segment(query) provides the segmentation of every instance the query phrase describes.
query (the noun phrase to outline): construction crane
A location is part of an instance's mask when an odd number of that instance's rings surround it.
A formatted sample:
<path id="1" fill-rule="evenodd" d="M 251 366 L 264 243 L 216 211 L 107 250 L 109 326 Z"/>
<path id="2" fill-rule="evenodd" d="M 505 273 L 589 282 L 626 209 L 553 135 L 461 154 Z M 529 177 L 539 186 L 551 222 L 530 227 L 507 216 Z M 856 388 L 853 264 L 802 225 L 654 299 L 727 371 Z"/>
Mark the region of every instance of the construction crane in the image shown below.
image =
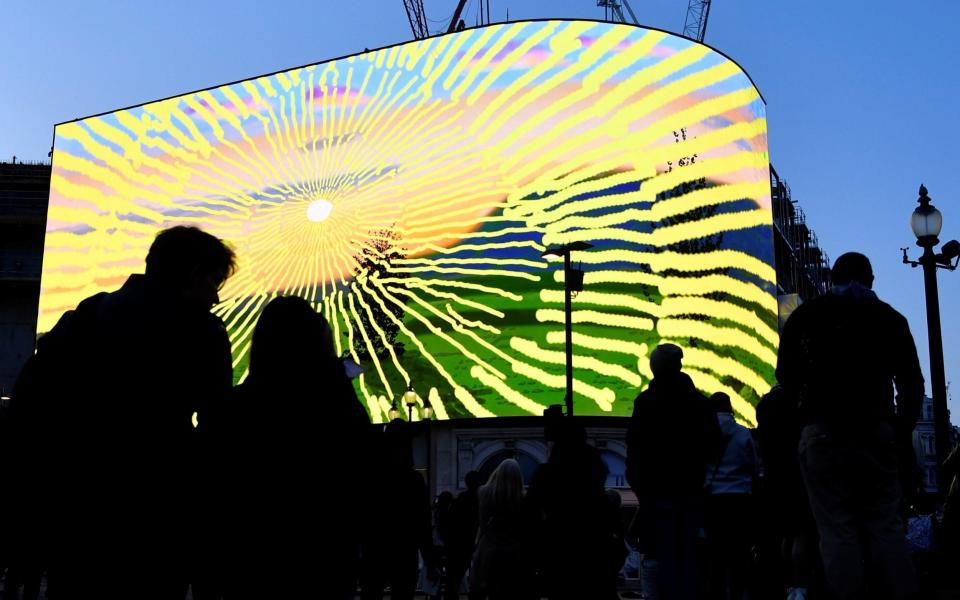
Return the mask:
<path id="1" fill-rule="evenodd" d="M 423 39 L 430 36 L 429 32 L 423 4 L 422 0 L 403 0 L 404 7 L 413 33 L 414 39 Z"/>
<path id="2" fill-rule="evenodd" d="M 460 17 L 465 4 L 467 0 L 459 0 L 456 8 L 454 12 L 447 30 L 448 34 L 463 28 Z"/>
<path id="3" fill-rule="evenodd" d="M 683 35 L 688 38 L 702 43 L 704 40 L 710 10 L 711 0 L 688 0 L 688 8 L 684 24 Z"/>
<path id="4" fill-rule="evenodd" d="M 427 26 L 427 21 L 423 4 L 423 0 L 402 0 L 414 38 L 418 40 L 429 37 L 430 33 Z M 466 0 L 459 0 L 446 32 L 450 33 L 464 28 L 460 17 L 466 2 Z M 489 14 L 489 0 L 487 0 L 487 10 Z"/>
<path id="5" fill-rule="evenodd" d="M 616 21 L 623 23 L 631 23 L 639 26 L 639 23 L 632 8 L 627 0 L 597 0 L 597 6 L 604 8 L 605 20 Z M 631 22 L 627 20 L 620 6 L 622 6 L 626 8 L 631 18 Z"/>

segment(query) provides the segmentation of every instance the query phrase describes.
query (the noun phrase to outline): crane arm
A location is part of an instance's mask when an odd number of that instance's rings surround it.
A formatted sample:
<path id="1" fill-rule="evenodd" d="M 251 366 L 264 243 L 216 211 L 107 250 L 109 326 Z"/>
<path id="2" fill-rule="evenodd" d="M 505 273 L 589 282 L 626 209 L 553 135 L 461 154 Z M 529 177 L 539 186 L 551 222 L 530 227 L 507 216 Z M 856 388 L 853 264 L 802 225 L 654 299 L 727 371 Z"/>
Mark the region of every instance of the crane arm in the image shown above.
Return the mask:
<path id="1" fill-rule="evenodd" d="M 688 38 L 702 43 L 704 39 L 712 0 L 688 0 L 688 9 L 684 25 L 683 35 Z"/>
<path id="2" fill-rule="evenodd" d="M 634 24 L 639 26 L 638 20 L 628 0 L 622 0 L 623 6 L 627 9 Z"/>
<path id="3" fill-rule="evenodd" d="M 459 0 L 448 28 L 446 33 L 451 33 L 455 31 L 460 19 L 460 16 L 464 7 L 466 0 Z"/>
<path id="4" fill-rule="evenodd" d="M 429 37 L 429 32 L 422 0 L 403 0 L 404 6 L 413 35 L 415 39 L 421 39 Z"/>

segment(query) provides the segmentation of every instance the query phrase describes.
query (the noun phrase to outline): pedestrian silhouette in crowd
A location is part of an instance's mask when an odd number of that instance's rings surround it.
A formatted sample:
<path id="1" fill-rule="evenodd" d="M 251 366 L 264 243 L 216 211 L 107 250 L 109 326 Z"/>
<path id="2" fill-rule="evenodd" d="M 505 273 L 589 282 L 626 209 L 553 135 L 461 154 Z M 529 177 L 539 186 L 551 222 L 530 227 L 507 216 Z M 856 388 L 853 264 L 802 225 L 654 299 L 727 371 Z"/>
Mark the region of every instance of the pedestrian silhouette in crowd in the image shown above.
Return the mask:
<path id="1" fill-rule="evenodd" d="M 722 434 L 721 450 L 717 462 L 708 466 L 706 477 L 706 513 L 705 528 L 709 565 L 709 598 L 740 600 L 748 590 L 754 535 L 755 508 L 754 499 L 754 483 L 758 474 L 758 460 L 752 435 L 748 429 L 735 421 L 730 398 L 726 393 L 718 392 L 710 397 Z"/>
<path id="2" fill-rule="evenodd" d="M 638 547 L 647 560 L 652 555 L 657 565 L 658 598 L 669 600 L 697 598 L 704 574 L 697 553 L 697 540 L 704 523 L 704 487 L 707 465 L 716 462 L 720 454 L 722 437 L 716 414 L 707 398 L 697 391 L 689 377 L 681 371 L 682 349 L 672 344 L 662 344 L 651 353 L 650 366 L 654 376 L 648 387 L 637 397 L 627 434 L 627 454 L 626 477 L 638 500 L 638 510 L 629 534 L 637 539 Z"/>
<path id="3" fill-rule="evenodd" d="M 24 507 L 20 506 L 17 512 L 7 511 L 0 532 L 0 574 L 5 573 L 3 580 L 4 599 L 19 600 L 36 600 L 39 596 L 45 562 L 38 547 L 28 547 L 22 531 L 15 543 L 9 536 L 14 530 L 10 523 L 18 524 L 26 516 L 18 513 Z M 8 457 L 20 450 L 8 446 L 13 433 L 10 427 L 8 400 L 2 400 L 0 404 L 0 456 Z M 6 486 L 5 502 L 22 493 L 20 488 L 21 482 L 12 477 L 13 472 L 9 466 L 3 475 Z M 18 508 L 18 504 L 14 499 L 13 506 Z M 24 590 L 20 596 L 20 587 Z"/>
<path id="4" fill-rule="evenodd" d="M 799 397 L 804 426 L 799 447 L 800 464 L 820 538 L 820 547 L 828 589 L 834 598 L 906 598 L 915 592 L 915 579 L 906 549 L 904 524 L 899 511 L 902 494 L 898 468 L 898 443 L 907 443 L 914 428 L 922 405 L 923 381 L 914 343 L 906 319 L 872 292 L 873 272 L 867 256 L 851 252 L 838 257 L 832 271 L 833 288 L 826 295 L 812 299 L 795 310 L 783 327 L 776 376 L 785 389 Z"/>
<path id="5" fill-rule="evenodd" d="M 446 548 L 446 542 L 449 536 L 450 522 L 450 512 L 454 499 L 454 495 L 448 491 L 444 491 L 437 495 L 434 500 L 433 507 L 433 539 L 434 545 L 442 548 Z"/>
<path id="6" fill-rule="evenodd" d="M 370 463 L 375 473 L 371 492 L 377 503 L 369 511 L 379 517 L 367 520 L 362 542 L 361 586 L 363 600 L 382 599 L 385 586 L 390 586 L 390 600 L 411 600 L 414 596 L 420 569 L 417 556 L 421 556 L 428 570 L 433 568 L 430 503 L 424 478 L 413 468 L 412 442 L 407 422 L 397 419 L 388 423 L 380 437 L 374 455 L 377 459 Z"/>
<path id="7" fill-rule="evenodd" d="M 816 524 L 811 513 L 805 485 L 802 477 L 797 449 L 803 425 L 797 398 L 777 384 L 763 397 L 756 408 L 758 450 L 763 466 L 762 482 L 764 527 L 776 545 L 775 551 L 780 557 L 778 571 L 783 573 L 779 594 L 786 593 L 788 600 L 803 600 L 813 585 L 815 566 L 818 560 Z"/>
<path id="8" fill-rule="evenodd" d="M 40 563 L 29 561 L 23 561 L 14 553 L 8 560 L 0 564 L 0 573 L 3 569 L 3 565 L 6 565 L 6 573 L 3 579 L 3 600 L 37 600 L 40 594 L 43 575 L 43 568 Z"/>
<path id="9" fill-rule="evenodd" d="M 451 506 L 449 519 L 450 523 L 446 547 L 447 558 L 444 581 L 444 596 L 446 600 L 458 600 L 464 577 L 468 570 L 473 554 L 479 526 L 479 504 L 478 495 L 480 486 L 484 483 L 479 472 L 471 470 L 463 477 L 467 489 L 458 495 Z"/>
<path id="10" fill-rule="evenodd" d="M 518 461 L 508 458 L 499 464 L 486 483 L 479 489 L 479 530 L 476 547 L 470 569 L 470 600 L 517 600 L 536 597 L 533 586 L 533 564 L 531 557 L 529 538 L 530 532 L 530 519 L 525 510 L 523 477 Z"/>
<path id="11" fill-rule="evenodd" d="M 217 404 L 198 430 L 204 442 L 207 473 L 204 479 L 208 528 L 208 573 L 227 599 L 315 597 L 353 599 L 357 587 L 360 520 L 368 518 L 349 491 L 361 488 L 360 475 L 368 468 L 367 453 L 371 441 L 369 420 L 336 354 L 329 324 L 306 300 L 289 296 L 274 299 L 262 311 L 252 337 L 248 378 L 224 402 Z"/>
<path id="12" fill-rule="evenodd" d="M 622 567 L 626 552 L 621 542 L 615 539 L 619 518 L 607 499 L 604 486 L 608 470 L 597 449 L 587 443 L 585 430 L 580 423 L 569 417 L 557 417 L 556 421 L 547 425 L 545 435 L 552 446 L 547 463 L 538 467 L 529 483 L 528 496 L 532 514 L 539 517 L 539 524 L 534 527 L 539 547 L 534 551 L 542 562 L 539 566 L 541 583 L 551 600 L 592 598 L 600 600 L 616 597 L 616 590 L 610 586 L 609 570 Z"/>
<path id="13" fill-rule="evenodd" d="M 607 504 L 605 511 L 609 516 L 611 524 L 611 559 L 607 566 L 605 589 L 616 589 L 620 584 L 622 574 L 629 551 L 626 540 L 626 530 L 622 515 L 623 500 L 620 492 L 615 489 L 607 489 L 605 493 Z"/>
<path id="14" fill-rule="evenodd" d="M 235 254 L 218 238 L 192 227 L 176 227 L 159 232 L 148 251 L 145 275 L 131 275 L 118 291 L 91 296 L 61 317 L 55 327 L 38 342 L 38 351 L 25 365 L 15 386 L 12 415 L 16 452 L 10 458 L 24 487 L 14 510 L 24 517 L 12 537 L 33 550 L 41 543 L 49 569 L 50 587 L 58 598 L 114 597 L 184 598 L 192 567 L 192 522 L 202 514 L 194 496 L 195 414 L 203 418 L 210 402 L 228 393 L 232 380 L 230 345 L 223 323 L 209 311 L 218 301 L 218 289 L 235 270 Z"/>
<path id="15" fill-rule="evenodd" d="M 956 586 L 960 581 L 960 573 L 957 572 L 956 565 L 960 563 L 960 443 L 953 448 L 944 464 L 943 472 L 950 480 L 946 497 L 944 501 L 941 526 L 938 539 L 938 544 L 941 556 L 937 565 L 939 578 Z"/>
<path id="16" fill-rule="evenodd" d="M 432 538 L 433 548 L 432 553 L 435 563 L 433 572 L 426 572 L 421 569 L 420 583 L 424 586 L 421 588 L 429 597 L 437 600 L 441 599 L 442 587 L 441 577 L 447 562 L 447 551 L 450 535 L 450 519 L 451 507 L 455 497 L 450 491 L 443 491 L 434 498 L 432 510 Z"/>

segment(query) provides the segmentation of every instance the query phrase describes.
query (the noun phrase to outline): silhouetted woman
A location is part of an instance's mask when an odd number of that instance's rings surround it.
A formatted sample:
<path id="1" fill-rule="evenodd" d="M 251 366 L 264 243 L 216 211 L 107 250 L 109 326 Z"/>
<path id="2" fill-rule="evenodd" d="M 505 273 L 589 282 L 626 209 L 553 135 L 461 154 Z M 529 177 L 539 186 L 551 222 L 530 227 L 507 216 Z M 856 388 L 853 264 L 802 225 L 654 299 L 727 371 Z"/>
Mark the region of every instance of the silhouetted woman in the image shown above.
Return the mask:
<path id="1" fill-rule="evenodd" d="M 470 571 L 470 600 L 498 600 L 531 597 L 533 568 L 529 560 L 529 524 L 524 514 L 523 495 L 523 478 L 518 462 L 513 459 L 506 459 L 493 471 L 488 482 L 479 489 L 479 530 L 477 543 Z"/>
<path id="2" fill-rule="evenodd" d="M 236 390 L 229 402 L 212 412 L 209 423 L 204 425 L 211 458 L 211 480 L 221 483 L 211 497 L 212 520 L 219 526 L 215 534 L 227 563 L 211 570 L 220 572 L 225 598 L 307 597 L 352 598 L 356 588 L 360 510 L 353 501 L 368 444 L 369 421 L 337 356 L 327 322 L 306 301 L 295 297 L 279 297 L 269 303 L 260 316 L 252 340 L 249 376 Z"/>

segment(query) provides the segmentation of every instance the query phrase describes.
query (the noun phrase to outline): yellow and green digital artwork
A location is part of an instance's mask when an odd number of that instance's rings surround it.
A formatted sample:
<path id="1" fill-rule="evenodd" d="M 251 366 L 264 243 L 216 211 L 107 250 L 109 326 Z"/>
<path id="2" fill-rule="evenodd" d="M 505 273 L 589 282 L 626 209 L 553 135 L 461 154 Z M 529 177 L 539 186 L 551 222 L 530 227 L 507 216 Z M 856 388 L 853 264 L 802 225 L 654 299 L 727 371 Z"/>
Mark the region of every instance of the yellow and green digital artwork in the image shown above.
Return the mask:
<path id="1" fill-rule="evenodd" d="M 148 247 L 159 230 L 176 225 L 196 225 L 234 245 L 240 269 L 226 284 L 214 312 L 225 322 L 232 344 L 236 381 L 245 378 L 253 328 L 264 305 L 278 295 L 301 295 L 329 319 L 339 352 L 365 367 L 355 382 L 359 397 L 377 423 L 412 382 L 420 403 L 429 398 L 438 418 L 537 415 L 564 396 L 563 269 L 540 256 L 549 246 L 587 240 L 594 248 L 573 254 L 573 263 L 585 271 L 584 289 L 572 302 L 575 410 L 580 415 L 629 415 L 636 395 L 649 381 L 648 354 L 665 340 L 684 348 L 686 370 L 703 392 L 726 391 L 743 421 L 753 423 L 755 402 L 771 386 L 778 342 L 765 102 L 737 64 L 709 47 L 660 31 L 604 22 L 549 20 L 498 24 L 420 40 L 57 125 L 38 329 L 47 332 L 61 315 L 91 294 L 118 289 L 130 272 L 142 272 Z"/>

